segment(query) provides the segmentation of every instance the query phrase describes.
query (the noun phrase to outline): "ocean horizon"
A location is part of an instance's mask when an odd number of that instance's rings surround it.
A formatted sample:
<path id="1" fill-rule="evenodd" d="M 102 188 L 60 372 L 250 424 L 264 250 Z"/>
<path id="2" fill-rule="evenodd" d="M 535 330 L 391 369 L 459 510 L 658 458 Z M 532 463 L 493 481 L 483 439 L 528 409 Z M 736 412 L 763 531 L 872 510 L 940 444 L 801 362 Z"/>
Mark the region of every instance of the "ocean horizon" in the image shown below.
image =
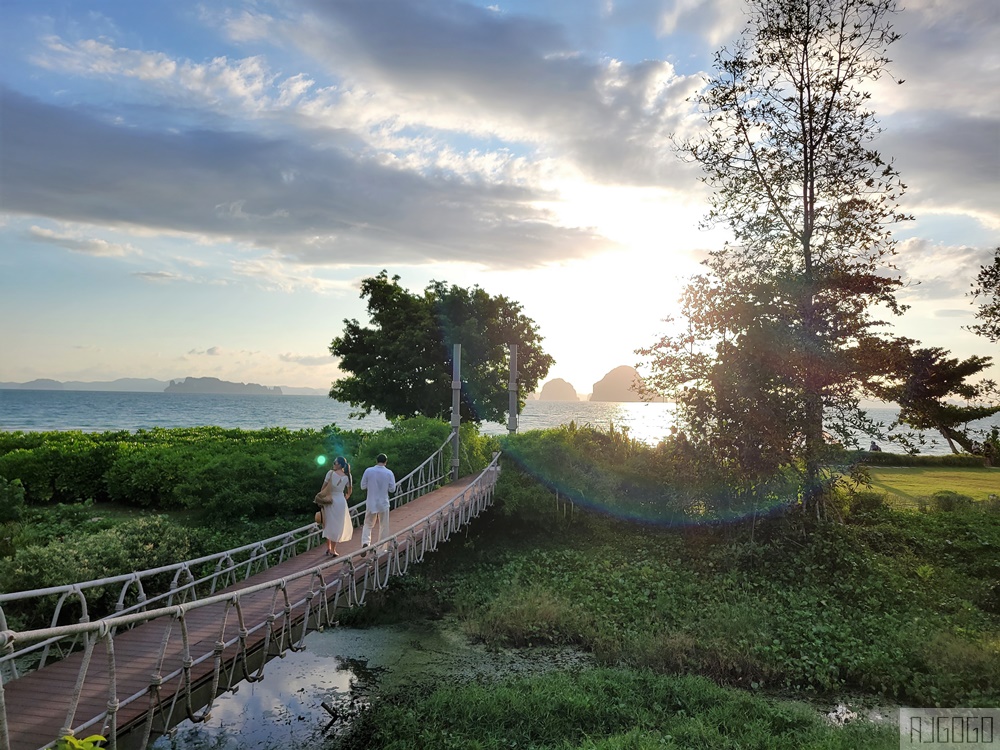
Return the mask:
<path id="1" fill-rule="evenodd" d="M 247 429 L 285 428 L 290 430 L 327 428 L 330 424 L 345 430 L 378 431 L 391 423 L 377 411 L 365 417 L 352 417 L 353 407 L 320 395 L 185 394 L 155 392 L 0 389 L 0 432 L 80 431 L 84 432 L 135 431 L 144 429 L 207 426 Z M 668 435 L 673 424 L 673 403 L 565 401 L 528 400 L 518 420 L 518 432 L 546 429 L 568 424 L 625 430 L 634 439 L 654 445 Z M 937 433 L 928 433 L 921 454 L 948 454 L 951 450 Z M 865 410 L 871 417 L 888 425 L 899 411 L 892 407 L 873 407 Z M 507 424 L 483 422 L 479 430 L 486 435 L 507 435 Z M 980 430 L 1000 426 L 1000 415 L 972 424 Z M 880 443 L 884 451 L 903 452 L 892 443 Z"/>

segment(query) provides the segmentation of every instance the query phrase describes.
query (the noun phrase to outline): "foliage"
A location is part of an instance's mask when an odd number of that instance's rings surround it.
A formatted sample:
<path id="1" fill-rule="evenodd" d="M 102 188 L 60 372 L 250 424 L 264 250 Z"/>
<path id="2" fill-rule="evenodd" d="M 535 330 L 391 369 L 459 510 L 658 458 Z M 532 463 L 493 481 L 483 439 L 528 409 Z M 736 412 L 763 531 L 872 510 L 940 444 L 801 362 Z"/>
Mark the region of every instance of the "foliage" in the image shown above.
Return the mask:
<path id="1" fill-rule="evenodd" d="M 312 497 L 325 472 L 316 459 L 352 454 L 360 442 L 360 431 L 347 432 L 332 426 L 323 431 L 275 428 L 251 430 L 197 427 L 86 434 L 77 432 L 14 433 L 0 436 L 0 477 L 22 481 L 27 504 L 59 503 L 70 504 L 85 500 L 130 504 L 149 509 L 166 510 L 187 507 L 205 511 L 210 521 L 219 515 L 221 502 L 238 517 L 261 513 L 273 515 L 301 509 L 305 498 Z"/>
<path id="2" fill-rule="evenodd" d="M 0 435 L 0 448 L 19 458 L 4 465 L 7 471 L 27 467 L 27 481 L 51 488 L 53 474 L 39 474 L 40 456 L 62 457 L 65 451 L 74 451 L 82 474 L 93 477 L 101 470 L 105 496 L 116 502 L 54 502 L 41 491 L 35 491 L 36 504 L 25 506 L 21 478 L 0 478 L 0 511 L 21 522 L 0 522 L 0 591 L 20 591 L 106 577 L 178 562 L 267 538 L 304 524 L 314 509 L 311 501 L 332 458 L 343 454 L 354 465 L 357 483 L 362 467 L 373 465 L 378 452 L 387 452 L 398 479 L 413 470 L 440 446 L 451 430 L 448 423 L 421 417 L 396 421 L 391 427 L 375 433 L 345 432 L 332 427 L 322 431 L 270 429 L 257 431 L 206 428 L 155 430 L 134 435 L 115 433 L 68 436 L 62 433 L 22 433 L 14 439 Z M 485 467 L 497 447 L 495 439 L 480 436 L 474 424 L 462 425 L 460 472 L 471 475 Z M 116 592 L 104 592 L 90 598 L 93 617 L 110 612 Z M 5 613 L 30 624 L 40 612 L 24 611 L 14 602 Z M 70 483 L 59 480 L 70 496 L 78 494 Z M 450 466 L 450 445 L 444 454 L 444 467 Z M 101 451 L 101 445 L 114 445 L 114 451 Z M 92 457 L 93 466 L 86 465 L 85 455 Z M 361 492 L 352 501 L 364 500 Z"/>
<path id="3" fill-rule="evenodd" d="M 993 263 L 987 266 L 981 266 L 971 292 L 974 299 L 979 300 L 979 308 L 975 315 L 981 322 L 970 327 L 970 330 L 994 343 L 1000 343 L 1000 247 L 994 251 Z"/>
<path id="4" fill-rule="evenodd" d="M 372 327 L 362 327 L 357 320 L 344 320 L 344 333 L 332 340 L 329 352 L 340 359 L 340 369 L 348 374 L 332 384 L 330 397 L 362 409 L 365 414 L 377 409 L 391 419 L 421 415 L 446 420 L 450 415 L 454 344 L 461 344 L 462 388 L 460 409 L 463 420 L 504 422 L 509 406 L 509 372 L 507 344 L 516 344 L 520 393 L 534 392 L 554 361 L 541 348 L 541 340 L 534 322 L 523 314 L 520 304 L 501 296 L 493 297 L 477 286 L 468 289 L 433 281 L 420 297 L 399 286 L 399 275 L 389 279 L 385 270 L 361 283 L 361 298 L 366 298 Z"/>
<path id="5" fill-rule="evenodd" d="M 1000 513 L 928 509 L 923 513 L 893 511 L 880 494 L 868 490 L 846 494 L 840 502 L 845 523 L 814 521 L 796 515 L 752 516 L 724 523 L 700 521 L 666 526 L 630 523 L 630 506 L 612 502 L 566 510 L 554 495 L 565 496 L 563 465 L 578 460 L 577 445 L 602 439 L 609 449 L 584 453 L 607 472 L 629 461 L 630 448 L 585 430 L 567 429 L 541 437 L 528 433 L 504 441 L 522 452 L 505 460 L 497 491 L 500 510 L 477 522 L 464 545 L 449 546 L 365 607 L 365 620 L 377 619 L 381 600 L 395 612 L 435 616 L 454 611 L 469 634 L 494 648 L 555 644 L 574 645 L 592 652 L 600 663 L 665 673 L 697 673 L 724 684 L 756 690 L 805 692 L 828 698 L 848 692 L 915 705 L 995 705 L 1000 698 L 1000 592 Z M 650 461 L 648 454 L 628 466 L 633 470 Z M 538 464 L 541 455 L 553 464 Z"/>
<path id="6" fill-rule="evenodd" d="M 20 521 L 24 508 L 24 503 L 25 494 L 23 486 L 19 479 L 8 480 L 0 475 L 0 524 Z"/>
<path id="7" fill-rule="evenodd" d="M 877 306 L 901 313 L 894 295 L 901 283 L 891 264 L 896 245 L 887 227 L 907 217 L 897 209 L 904 188 L 894 167 L 868 146 L 879 130 L 868 107 L 869 83 L 881 77 L 888 61 L 886 50 L 898 37 L 889 23 L 895 0 L 749 0 L 749 22 L 733 50 L 724 49 L 715 56 L 716 73 L 696 99 L 706 123 L 704 135 L 679 143 L 680 152 L 703 167 L 704 181 L 715 190 L 707 223 L 727 225 L 735 241 L 709 256 L 706 273 L 690 281 L 681 300 L 685 325 L 639 353 L 651 359 L 650 389 L 676 399 L 690 441 L 733 476 L 755 484 L 783 467 L 801 464 L 805 476 L 804 507 L 821 513 L 825 488 L 821 480 L 824 411 L 858 412 L 857 394 L 891 369 L 896 342 L 881 334 L 870 311 Z"/>
<path id="8" fill-rule="evenodd" d="M 968 379 L 986 370 L 991 364 L 991 358 L 975 355 L 963 360 L 949 357 L 944 349 L 934 347 L 917 349 L 907 354 L 901 381 L 877 387 L 877 393 L 882 398 L 900 405 L 899 421 L 919 430 L 937 430 L 946 440 L 953 453 L 958 453 L 956 443 L 969 453 L 983 455 L 990 445 L 989 441 L 977 443 L 966 425 L 970 422 L 988 417 L 1000 412 L 1000 392 L 993 381 L 987 380 L 969 384 Z M 967 401 L 966 407 L 951 402 L 950 397 L 961 397 Z"/>
<path id="9" fill-rule="evenodd" d="M 160 516 L 150 516 L 120 523 L 112 528 L 85 535 L 70 532 L 43 545 L 31 545 L 18 549 L 12 558 L 0 564 L 0 591 L 23 591 L 109 577 L 132 571 L 150 569 L 197 557 L 205 553 L 198 534 Z M 88 594 L 89 615 L 93 619 L 113 612 L 118 591 L 107 590 L 96 594 Z M 65 617 L 79 616 L 72 604 Z M 41 610 L 23 614 L 32 618 L 42 615 Z M 162 591 L 166 590 L 169 580 L 160 581 Z M 157 586 L 146 582 L 151 589 Z M 11 611 L 19 612 L 15 605 Z M 31 621 L 38 625 L 47 623 Z"/>
<path id="10" fill-rule="evenodd" d="M 96 750 L 103 747 L 107 739 L 101 735 L 94 734 L 83 739 L 78 739 L 70 735 L 66 735 L 60 738 L 56 744 L 56 750 Z"/>
<path id="11" fill-rule="evenodd" d="M 623 669 L 593 669 L 574 672 L 560 672 L 483 684 L 466 683 L 429 685 L 420 690 L 399 690 L 375 701 L 335 746 L 341 748 L 419 749 L 450 750 L 513 748 L 612 750 L 666 748 L 716 748 L 720 750 L 796 750 L 805 747 L 821 750 L 860 748 L 889 750 L 899 745 L 896 728 L 878 728 L 856 724 L 840 728 L 825 725 L 817 714 L 804 704 L 770 699 L 724 688 L 698 677 L 673 677 Z"/>
<path id="12" fill-rule="evenodd" d="M 983 467 L 983 461 L 981 457 L 967 454 L 954 454 L 936 455 L 918 454 L 920 455 L 882 452 L 852 451 L 844 454 L 843 461 L 847 463 L 862 463 L 874 466 L 919 467 Z"/>
<path id="13" fill-rule="evenodd" d="M 24 500 L 24 490 L 20 480 L 16 479 L 9 481 L 0 475 L 0 558 L 8 556 L 13 552 L 15 540 L 21 529 L 20 522 L 24 514 L 25 507 Z"/>

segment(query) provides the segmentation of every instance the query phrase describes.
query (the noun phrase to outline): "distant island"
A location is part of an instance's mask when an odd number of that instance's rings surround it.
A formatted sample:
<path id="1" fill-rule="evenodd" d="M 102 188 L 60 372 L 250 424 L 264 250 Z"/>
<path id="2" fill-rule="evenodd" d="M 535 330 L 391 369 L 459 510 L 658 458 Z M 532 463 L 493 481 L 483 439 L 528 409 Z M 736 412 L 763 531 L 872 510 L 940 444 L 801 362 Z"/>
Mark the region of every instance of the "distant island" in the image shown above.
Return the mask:
<path id="1" fill-rule="evenodd" d="M 638 390 L 643 381 L 637 370 L 630 366 L 623 365 L 612 369 L 599 381 L 593 384 L 592 392 L 589 396 L 578 394 L 572 384 L 560 378 L 547 381 L 536 396 L 539 401 L 572 401 L 588 400 L 592 402 L 642 402 Z M 660 396 L 650 399 L 657 402 L 664 401 Z"/>
<path id="2" fill-rule="evenodd" d="M 538 396 L 538 400 L 543 401 L 580 401 L 579 397 L 574 387 L 568 382 L 561 378 L 557 378 L 544 384 Z"/>
<path id="3" fill-rule="evenodd" d="M 632 367 L 623 365 L 615 368 L 606 374 L 602 380 L 594 383 L 590 401 L 595 402 L 636 402 L 641 401 L 638 391 L 642 381 L 638 372 Z"/>
<path id="4" fill-rule="evenodd" d="M 27 382 L 0 382 L 0 390 L 88 391 L 135 393 L 230 393 L 250 395 L 263 395 L 328 396 L 328 389 L 322 388 L 283 386 L 268 387 L 252 383 L 248 384 L 225 381 L 210 377 L 204 378 L 187 377 L 174 379 L 168 381 L 149 378 L 121 378 L 111 381 L 59 381 L 51 379 L 38 379 Z"/>
<path id="5" fill-rule="evenodd" d="M 239 383 L 224 381 L 214 377 L 189 377 L 179 381 L 171 380 L 168 386 L 164 389 L 165 393 L 233 394 L 248 395 L 283 395 L 280 387 L 269 387 L 254 383 Z"/>

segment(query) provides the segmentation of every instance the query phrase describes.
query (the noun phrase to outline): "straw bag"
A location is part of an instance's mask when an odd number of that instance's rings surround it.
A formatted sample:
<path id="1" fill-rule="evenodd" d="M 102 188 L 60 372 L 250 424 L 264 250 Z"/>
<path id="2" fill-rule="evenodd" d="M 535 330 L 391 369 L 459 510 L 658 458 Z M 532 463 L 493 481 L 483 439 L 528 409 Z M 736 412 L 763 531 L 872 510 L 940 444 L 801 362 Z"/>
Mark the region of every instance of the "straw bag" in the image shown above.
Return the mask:
<path id="1" fill-rule="evenodd" d="M 322 509 L 317 511 L 316 512 L 314 518 L 316 524 L 322 527 L 323 523 L 323 514 Z"/>

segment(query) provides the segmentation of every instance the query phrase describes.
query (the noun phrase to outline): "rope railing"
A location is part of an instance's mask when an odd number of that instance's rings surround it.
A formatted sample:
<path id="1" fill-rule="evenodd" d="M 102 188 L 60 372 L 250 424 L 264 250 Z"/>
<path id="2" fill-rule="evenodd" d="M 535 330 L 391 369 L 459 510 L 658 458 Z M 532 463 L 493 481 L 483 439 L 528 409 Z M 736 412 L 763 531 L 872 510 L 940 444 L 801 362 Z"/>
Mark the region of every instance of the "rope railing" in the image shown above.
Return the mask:
<path id="1" fill-rule="evenodd" d="M 3 605 L 10 602 L 57 597 L 48 627 L 57 627 L 67 604 L 76 603 L 79 607 L 79 622 L 90 622 L 91 614 L 86 592 L 103 592 L 119 587 L 114 610 L 93 619 L 100 619 L 198 599 L 234 584 L 319 544 L 321 528 L 311 523 L 280 535 L 195 559 L 135 572 L 86 581 L 13 593 L 0 593 L 0 631 L 9 629 Z M 445 482 L 444 451 L 452 439 L 450 435 L 429 458 L 397 482 L 397 490 L 390 507 L 399 507 Z M 37 644 L 21 656 L 34 652 L 40 653 L 32 669 L 42 669 L 53 656 L 60 659 L 84 646 L 78 639 L 67 642 L 54 639 Z M 9 681 L 21 675 L 18 662 L 0 657 L 0 679 Z M 173 573 L 168 590 L 148 595 L 145 583 Z M 359 526 L 363 517 L 365 503 L 361 502 L 348 508 L 352 526 Z"/>
<path id="2" fill-rule="evenodd" d="M 70 638 L 83 641 L 84 654 L 61 734 L 97 731 L 107 737 L 109 748 L 117 748 L 118 714 L 122 708 L 145 698 L 149 702 L 141 732 L 142 747 L 147 747 L 158 717 L 161 732 L 183 717 L 196 722 L 209 718 L 215 698 L 244 680 L 257 681 L 263 678 L 267 658 L 303 648 L 306 633 L 336 624 L 333 617 L 338 606 L 363 606 L 367 592 L 385 588 L 392 576 L 405 574 L 411 562 L 419 563 L 431 551 L 492 504 L 500 454 L 495 454 L 489 466 L 442 508 L 384 539 L 377 546 L 334 558 L 312 568 L 280 578 L 246 586 L 239 591 L 214 593 L 200 598 L 110 615 L 102 619 L 16 632 L 3 627 L 0 637 L 0 663 L 14 661 L 35 645 Z M 148 687 L 123 698 L 117 696 L 114 641 L 117 633 L 154 620 L 166 621 L 158 652 L 151 658 L 152 674 Z M 103 712 L 76 723 L 76 715 L 82 689 L 99 643 L 104 645 L 108 702 Z M 210 651 L 194 654 L 188 635 L 188 614 L 212 607 L 218 608 L 219 634 Z M 194 677 L 195 667 L 212 660 L 209 703 L 199 714 L 191 697 L 196 684 L 206 679 Z M 246 622 L 245 603 L 270 593 L 269 613 L 254 625 Z M 261 663 L 257 670 L 250 671 L 250 637 L 265 628 Z M 0 750 L 9 750 L 3 683 L 10 680 L 0 680 Z M 238 626 L 236 634 L 227 636 L 227 625 L 234 616 Z M 418 475 L 414 485 L 430 486 L 436 483 Z M 175 652 L 179 628 L 181 643 L 180 663 Z M 306 587 L 293 597 L 288 587 L 301 588 Z M 164 690 L 164 686 L 176 682 L 176 689 Z"/>

